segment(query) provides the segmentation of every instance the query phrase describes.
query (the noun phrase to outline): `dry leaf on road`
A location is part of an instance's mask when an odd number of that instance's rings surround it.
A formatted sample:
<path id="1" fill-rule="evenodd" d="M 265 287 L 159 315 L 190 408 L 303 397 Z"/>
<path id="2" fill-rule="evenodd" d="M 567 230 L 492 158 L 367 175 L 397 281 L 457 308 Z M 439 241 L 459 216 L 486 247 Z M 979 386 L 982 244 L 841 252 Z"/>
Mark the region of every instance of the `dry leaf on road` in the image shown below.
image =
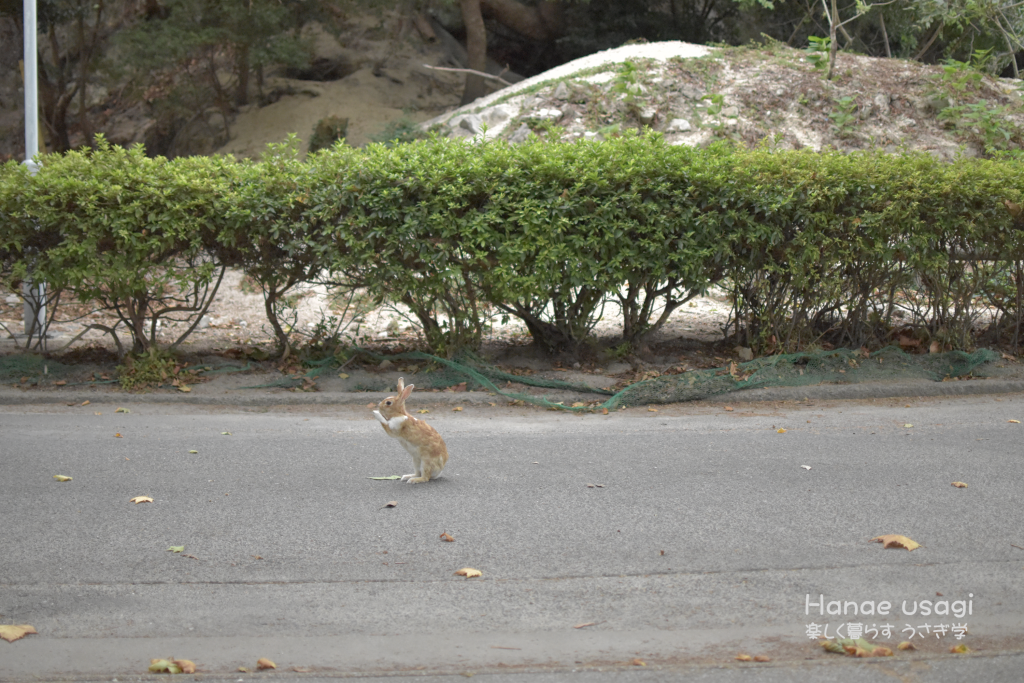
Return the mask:
<path id="1" fill-rule="evenodd" d="M 646 667 L 646 663 L 642 660 L 638 658 L 634 658 L 630 663 L 631 665 L 638 666 Z"/>
<path id="2" fill-rule="evenodd" d="M 584 622 L 586 623 L 581 623 L 573 626 L 574 629 L 580 629 L 591 626 L 597 624 L 597 622 Z"/>
<path id="3" fill-rule="evenodd" d="M 902 651 L 909 650 L 917 650 L 916 646 L 909 641 L 903 641 L 898 644 L 897 649 Z"/>
<path id="4" fill-rule="evenodd" d="M 756 662 L 767 662 L 772 661 L 770 657 L 766 655 L 757 655 L 752 659 Z"/>
<path id="5" fill-rule="evenodd" d="M 172 663 L 179 667 L 182 673 L 188 674 L 192 673 L 196 673 L 196 665 L 190 660 L 177 659 L 172 660 Z"/>
<path id="6" fill-rule="evenodd" d="M 467 567 L 455 572 L 455 575 L 464 576 L 467 578 L 481 577 L 483 573 L 479 570 Z"/>
<path id="7" fill-rule="evenodd" d="M 270 669 L 277 669 L 276 664 L 272 661 L 266 658 L 261 658 L 257 660 L 257 667 L 259 670 Z"/>
<path id="8" fill-rule="evenodd" d="M 371 477 L 367 477 L 368 479 L 375 480 L 396 480 L 401 478 L 400 475 L 389 475 L 391 476 Z"/>
<path id="9" fill-rule="evenodd" d="M 459 406 L 456 407 L 451 410 L 454 412 L 461 412 L 463 411 L 463 407 Z"/>
<path id="10" fill-rule="evenodd" d="M 920 544 L 902 535 L 889 534 L 873 538 L 870 542 L 876 542 L 883 543 L 883 547 L 887 549 L 892 548 L 904 548 L 910 551 L 920 547 Z"/>
<path id="11" fill-rule="evenodd" d="M 430 412 L 428 409 L 420 409 L 416 411 L 418 412 L 416 413 L 422 414 L 426 414 Z"/>
<path id="12" fill-rule="evenodd" d="M 746 654 L 740 654 L 735 657 L 736 660 L 741 661 L 752 661 L 753 659 L 750 655 Z"/>
<path id="13" fill-rule="evenodd" d="M 455 538 L 450 535 L 446 532 L 443 532 L 439 537 L 441 541 L 448 542 L 454 542 Z"/>
<path id="14" fill-rule="evenodd" d="M 788 431 L 784 428 L 779 428 L 776 432 L 780 434 L 785 433 Z"/>
<path id="15" fill-rule="evenodd" d="M 186 546 L 172 546 L 167 549 L 167 551 L 168 551 L 176 553 L 182 553 L 185 547 Z"/>
<path id="16" fill-rule="evenodd" d="M 123 438 L 121 434 L 119 433 L 115 433 L 114 437 L 117 438 Z"/>
<path id="17" fill-rule="evenodd" d="M 144 503 L 152 503 L 153 499 L 149 497 L 145 496 L 137 496 L 129 500 L 135 504 Z"/>
<path id="18" fill-rule="evenodd" d="M 1009 422 L 1008 423 L 1020 424 L 1020 422 L 1019 420 L 1011 419 L 1007 421 Z"/>
<path id="19" fill-rule="evenodd" d="M 951 484 L 953 487 L 962 488 L 968 488 L 968 486 L 965 482 L 956 481 Z"/>
<path id="20" fill-rule="evenodd" d="M 380 509 L 389 508 L 393 508 L 397 506 L 397 501 L 389 501 Z"/>
<path id="21" fill-rule="evenodd" d="M 0 625 L 0 638 L 12 642 L 21 638 L 28 634 L 38 634 L 33 626 L 29 625 Z"/>
<path id="22" fill-rule="evenodd" d="M 951 646 L 949 650 L 952 653 L 969 653 L 973 651 L 964 643 L 960 644 L 955 646 Z"/>
<path id="23" fill-rule="evenodd" d="M 175 674 L 182 673 L 182 669 L 174 663 L 174 661 L 170 659 L 152 659 L 148 669 L 151 673 L 164 673 Z"/>
<path id="24" fill-rule="evenodd" d="M 53 475 L 54 479 L 60 482 L 63 482 L 72 481 L 72 477 L 63 475 Z"/>

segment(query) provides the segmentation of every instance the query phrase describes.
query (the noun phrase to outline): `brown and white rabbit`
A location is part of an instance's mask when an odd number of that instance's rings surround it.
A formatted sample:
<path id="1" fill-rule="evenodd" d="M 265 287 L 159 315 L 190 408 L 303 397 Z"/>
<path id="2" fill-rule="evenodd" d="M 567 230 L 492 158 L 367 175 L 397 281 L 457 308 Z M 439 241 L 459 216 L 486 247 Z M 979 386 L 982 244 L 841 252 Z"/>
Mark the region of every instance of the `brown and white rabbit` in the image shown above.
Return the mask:
<path id="1" fill-rule="evenodd" d="M 381 401 L 373 413 L 388 435 L 399 440 L 403 447 L 411 454 L 416 472 L 401 477 L 401 481 L 411 483 L 424 483 L 437 476 L 445 466 L 448 459 L 448 453 L 445 443 L 437 431 L 425 422 L 410 415 L 404 406 L 415 385 L 404 386 L 404 378 L 399 378 L 397 385 L 398 395 L 388 397 Z"/>

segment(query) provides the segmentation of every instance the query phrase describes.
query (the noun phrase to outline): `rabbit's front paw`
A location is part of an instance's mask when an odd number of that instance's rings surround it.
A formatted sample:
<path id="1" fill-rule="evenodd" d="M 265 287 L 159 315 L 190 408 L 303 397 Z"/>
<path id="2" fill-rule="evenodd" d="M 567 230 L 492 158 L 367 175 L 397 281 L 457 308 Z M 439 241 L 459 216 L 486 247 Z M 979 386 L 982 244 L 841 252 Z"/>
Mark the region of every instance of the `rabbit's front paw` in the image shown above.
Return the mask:
<path id="1" fill-rule="evenodd" d="M 422 477 L 417 477 L 409 479 L 407 483 L 414 484 L 429 482 L 429 478 L 424 476 L 420 476 Z"/>
<path id="2" fill-rule="evenodd" d="M 400 480 L 400 481 L 405 482 L 417 477 L 418 475 L 417 473 L 413 473 L 411 474 L 407 474 L 402 476 Z"/>

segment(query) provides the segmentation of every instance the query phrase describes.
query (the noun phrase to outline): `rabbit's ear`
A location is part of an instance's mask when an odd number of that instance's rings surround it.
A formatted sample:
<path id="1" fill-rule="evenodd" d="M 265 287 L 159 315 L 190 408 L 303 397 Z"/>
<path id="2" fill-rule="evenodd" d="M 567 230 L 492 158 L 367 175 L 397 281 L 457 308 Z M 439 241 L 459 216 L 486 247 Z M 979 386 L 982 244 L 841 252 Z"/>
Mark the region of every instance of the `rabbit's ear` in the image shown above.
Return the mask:
<path id="1" fill-rule="evenodd" d="M 409 398 L 415 386 L 415 385 L 411 384 L 403 388 L 400 395 L 401 400 L 405 400 Z"/>
<path id="2" fill-rule="evenodd" d="M 404 386 L 404 379 L 405 378 L 402 377 L 398 378 L 397 387 L 397 391 L 400 395 L 402 393 Z"/>

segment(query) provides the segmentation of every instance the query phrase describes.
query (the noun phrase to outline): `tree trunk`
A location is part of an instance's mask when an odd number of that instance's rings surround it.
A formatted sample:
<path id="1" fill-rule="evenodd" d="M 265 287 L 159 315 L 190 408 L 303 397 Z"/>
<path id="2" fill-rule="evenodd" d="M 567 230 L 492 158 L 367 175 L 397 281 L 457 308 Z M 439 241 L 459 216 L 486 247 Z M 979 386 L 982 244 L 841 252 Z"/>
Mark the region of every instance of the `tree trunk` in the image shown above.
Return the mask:
<path id="1" fill-rule="evenodd" d="M 827 80 L 832 80 L 834 73 L 838 47 L 837 38 L 837 27 L 839 23 L 837 0 L 831 0 L 830 43 L 830 51 L 828 69 L 826 76 Z"/>
<path id="2" fill-rule="evenodd" d="M 487 47 L 486 30 L 481 11 L 480 0 L 460 0 L 461 8 L 467 36 L 468 68 L 481 72 L 486 72 L 486 53 Z M 467 104 L 486 94 L 485 78 L 471 74 L 467 78 L 461 104 Z"/>
<path id="3" fill-rule="evenodd" d="M 250 68 L 249 59 L 250 46 L 247 43 L 237 46 L 236 57 L 236 63 L 237 85 L 234 101 L 236 106 L 242 106 L 248 104 L 248 95 Z"/>

